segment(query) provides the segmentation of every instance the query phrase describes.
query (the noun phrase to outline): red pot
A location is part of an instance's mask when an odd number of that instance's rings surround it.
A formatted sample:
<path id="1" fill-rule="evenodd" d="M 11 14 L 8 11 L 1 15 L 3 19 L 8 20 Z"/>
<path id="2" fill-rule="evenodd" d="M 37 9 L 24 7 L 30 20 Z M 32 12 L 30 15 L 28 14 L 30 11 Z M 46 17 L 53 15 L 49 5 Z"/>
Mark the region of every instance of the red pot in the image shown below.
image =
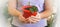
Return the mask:
<path id="1" fill-rule="evenodd" d="M 37 12 L 32 13 L 33 16 L 36 16 L 37 14 Z"/>
<path id="2" fill-rule="evenodd" d="M 23 11 L 23 17 L 27 18 L 31 16 L 32 14 L 29 9 L 28 11 L 27 8 L 30 8 L 32 6 L 24 6 L 22 7 Z"/>

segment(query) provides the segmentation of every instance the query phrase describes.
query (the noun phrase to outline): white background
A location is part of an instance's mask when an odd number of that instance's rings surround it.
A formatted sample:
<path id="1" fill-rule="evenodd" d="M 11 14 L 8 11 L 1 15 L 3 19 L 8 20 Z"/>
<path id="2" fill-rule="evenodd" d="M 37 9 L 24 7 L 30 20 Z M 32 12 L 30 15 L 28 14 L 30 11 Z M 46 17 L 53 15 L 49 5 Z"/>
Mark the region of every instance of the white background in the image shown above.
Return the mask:
<path id="1" fill-rule="evenodd" d="M 7 27 L 6 19 L 4 18 L 3 14 L 4 10 L 3 12 L 4 9 L 3 9 L 6 4 L 6 1 L 8 0 L 0 0 L 0 27 Z"/>
<path id="2" fill-rule="evenodd" d="M 54 0 L 51 2 L 55 5 L 53 5 L 54 12 L 58 13 L 57 14 L 56 17 L 56 21 L 54 25 L 54 27 L 60 27 L 60 12 L 59 14 L 60 10 L 60 3 L 59 5 L 60 1 L 60 0 Z M 8 0 L 0 0 L 0 27 L 7 27 L 7 23 L 6 20 L 3 15 L 3 9 L 6 4 Z M 58 5 L 58 6 L 57 7 L 57 5 Z M 58 10 L 58 11 L 57 12 L 57 10 Z"/>

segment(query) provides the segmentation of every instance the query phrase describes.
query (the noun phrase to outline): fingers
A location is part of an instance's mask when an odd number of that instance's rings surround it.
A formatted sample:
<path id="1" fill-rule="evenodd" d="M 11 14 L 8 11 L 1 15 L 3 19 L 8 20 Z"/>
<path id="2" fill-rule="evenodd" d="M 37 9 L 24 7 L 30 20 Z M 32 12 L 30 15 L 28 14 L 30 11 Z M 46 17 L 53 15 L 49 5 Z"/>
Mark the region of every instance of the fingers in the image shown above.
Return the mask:
<path id="1" fill-rule="evenodd" d="M 30 23 L 36 23 L 40 21 L 40 19 L 36 18 L 30 18 L 29 21 L 30 19 Z"/>
<path id="2" fill-rule="evenodd" d="M 25 21 L 25 18 L 21 16 L 19 16 L 19 20 L 21 21 Z"/>
<path id="3" fill-rule="evenodd" d="M 19 20 L 23 23 L 30 23 L 29 19 L 25 19 L 23 16 L 19 16 Z"/>
<path id="4" fill-rule="evenodd" d="M 35 16 L 31 16 L 30 18 L 37 19 L 39 20 L 40 18 Z"/>
<path id="5" fill-rule="evenodd" d="M 36 20 L 30 19 L 30 23 L 36 23 L 40 21 L 38 20 Z"/>
<path id="6" fill-rule="evenodd" d="M 38 12 L 36 16 L 31 16 L 29 19 L 31 23 L 35 23 L 39 22 L 41 18 L 40 19 L 40 14 Z"/>
<path id="7" fill-rule="evenodd" d="M 31 16 L 31 18 L 34 22 L 35 20 L 38 21 L 42 18 L 40 18 L 40 14 L 38 12 L 36 16 Z"/>
<path id="8" fill-rule="evenodd" d="M 35 18 L 31 18 L 31 20 L 35 21 L 39 21 L 41 19 L 36 18 L 35 20 Z"/>
<path id="9" fill-rule="evenodd" d="M 23 22 L 24 23 L 36 23 L 40 21 L 40 18 L 38 18 L 34 16 L 32 16 L 26 19 L 22 16 L 19 16 L 19 20 Z"/>

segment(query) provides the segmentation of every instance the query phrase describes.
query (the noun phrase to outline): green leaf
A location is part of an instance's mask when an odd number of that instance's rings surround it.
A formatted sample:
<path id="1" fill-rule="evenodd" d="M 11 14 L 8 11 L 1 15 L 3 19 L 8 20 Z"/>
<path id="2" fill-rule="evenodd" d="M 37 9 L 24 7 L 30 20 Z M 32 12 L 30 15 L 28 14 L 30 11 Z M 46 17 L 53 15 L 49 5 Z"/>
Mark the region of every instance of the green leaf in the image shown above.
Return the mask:
<path id="1" fill-rule="evenodd" d="M 30 8 L 30 10 L 33 14 L 33 12 L 37 12 L 38 10 L 39 9 L 35 6 L 32 6 L 32 8 Z"/>

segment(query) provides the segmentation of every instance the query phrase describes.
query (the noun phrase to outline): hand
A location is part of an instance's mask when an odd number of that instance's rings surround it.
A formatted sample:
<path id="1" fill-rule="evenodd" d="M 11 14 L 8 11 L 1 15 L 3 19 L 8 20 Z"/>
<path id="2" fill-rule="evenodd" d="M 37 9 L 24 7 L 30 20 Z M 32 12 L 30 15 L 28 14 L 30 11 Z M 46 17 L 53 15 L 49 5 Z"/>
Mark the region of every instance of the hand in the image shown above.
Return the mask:
<path id="1" fill-rule="evenodd" d="M 39 22 L 41 18 L 40 19 L 40 14 L 38 12 L 36 16 L 33 16 L 29 17 L 30 24 L 31 23 L 35 23 Z"/>
<path id="2" fill-rule="evenodd" d="M 23 23 L 28 23 L 29 21 L 29 19 L 25 19 L 22 14 L 20 15 L 19 16 L 19 20 Z"/>

